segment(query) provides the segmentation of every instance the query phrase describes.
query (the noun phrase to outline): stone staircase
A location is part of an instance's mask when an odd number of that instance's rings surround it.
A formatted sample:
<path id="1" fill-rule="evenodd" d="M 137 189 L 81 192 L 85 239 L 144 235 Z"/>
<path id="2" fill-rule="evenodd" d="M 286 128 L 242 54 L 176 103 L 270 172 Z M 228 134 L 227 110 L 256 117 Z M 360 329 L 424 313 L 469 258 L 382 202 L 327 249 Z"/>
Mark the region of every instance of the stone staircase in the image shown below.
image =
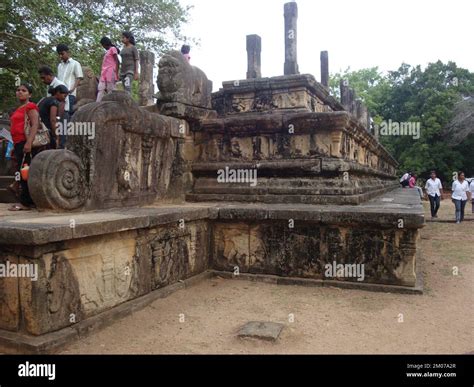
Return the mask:
<path id="1" fill-rule="evenodd" d="M 14 182 L 14 176 L 0 176 L 0 203 L 12 203 L 17 202 L 17 199 L 16 199 L 14 194 L 7 189 L 8 186 Z"/>

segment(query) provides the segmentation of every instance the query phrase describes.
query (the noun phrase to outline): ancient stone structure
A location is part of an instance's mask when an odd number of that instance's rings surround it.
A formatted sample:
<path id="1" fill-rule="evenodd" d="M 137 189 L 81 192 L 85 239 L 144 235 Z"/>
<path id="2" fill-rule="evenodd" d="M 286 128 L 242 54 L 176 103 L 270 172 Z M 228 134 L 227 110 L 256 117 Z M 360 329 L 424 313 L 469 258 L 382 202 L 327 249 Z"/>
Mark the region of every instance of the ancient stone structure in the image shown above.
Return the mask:
<path id="1" fill-rule="evenodd" d="M 261 37 L 257 35 L 248 35 L 246 43 L 247 47 L 248 66 L 247 75 L 247 79 L 261 78 Z"/>
<path id="2" fill-rule="evenodd" d="M 77 89 L 77 99 L 75 109 L 78 110 L 82 106 L 88 103 L 96 101 L 97 92 L 98 86 L 98 79 L 90 67 L 82 66 L 84 77 Z"/>
<path id="3" fill-rule="evenodd" d="M 153 96 L 154 92 L 154 79 L 153 72 L 155 65 L 155 57 L 153 53 L 149 51 L 140 51 L 140 77 L 139 98 L 139 102 L 140 106 L 149 106 L 154 104 Z"/>
<path id="4" fill-rule="evenodd" d="M 326 51 L 321 51 L 320 55 L 321 69 L 321 84 L 327 89 L 329 89 L 329 71 L 328 52 Z"/>
<path id="5" fill-rule="evenodd" d="M 156 106 L 140 107 L 120 90 L 105 97 L 101 103 L 90 102 L 74 114 L 75 124 L 89 123 L 96 131 L 69 136 L 67 150 L 46 151 L 34 158 L 30 170 L 30 192 L 42 212 L 0 220 L 0 263 L 36 265 L 39 279 L 17 278 L 0 279 L 0 345 L 21 351 L 41 352 L 53 349 L 141 306 L 210 273 L 232 277 L 237 267 L 241 277 L 278 282 L 418 293 L 421 289 L 417 263 L 419 231 L 425 220 L 417 191 L 397 189 L 396 162 L 368 131 L 368 114 L 346 82 L 341 83 L 341 103 L 329 94 L 327 87 L 310 75 L 297 73 L 296 51 L 284 60 L 289 75 L 267 78 L 258 73 L 257 61 L 252 59 L 248 79 L 225 82 L 218 92 L 211 94 L 212 85 L 203 72 L 187 62 L 177 50 L 160 58 L 158 80 L 159 92 Z M 285 23 L 296 30 L 296 3 L 285 4 Z M 340 275 L 327 269 L 340 267 L 363 270 L 363 276 Z M 322 67 L 326 66 L 327 55 L 322 55 Z M 259 56 L 256 44 L 250 52 Z"/>
<path id="6" fill-rule="evenodd" d="M 284 75 L 299 74 L 299 69 L 297 61 L 297 28 L 298 8 L 296 2 L 289 2 L 284 5 L 285 30 L 285 52 Z"/>
<path id="7" fill-rule="evenodd" d="M 198 68 L 189 64 L 189 63 L 179 51 L 173 51 L 168 54 L 163 56 L 159 63 L 159 73 L 157 81 L 158 87 L 160 91 L 158 97 L 158 107 L 161 114 L 167 115 L 179 118 L 185 118 L 189 121 L 195 121 L 213 116 L 215 113 L 212 109 L 211 102 L 212 82 L 208 80 L 204 72 Z"/>
<path id="8" fill-rule="evenodd" d="M 74 122 L 84 123 L 84 134 L 70 136 L 66 151 L 47 151 L 40 153 L 31 170 L 29 185 L 32 197 L 39 208 L 58 210 L 92 209 L 151 204 L 166 194 L 171 180 L 172 169 L 176 160 L 177 140 L 182 137 L 188 125 L 185 121 L 152 113 L 139 106 L 124 92 L 115 92 L 104 97 L 103 103 L 89 103 L 78 111 L 74 117 Z"/>

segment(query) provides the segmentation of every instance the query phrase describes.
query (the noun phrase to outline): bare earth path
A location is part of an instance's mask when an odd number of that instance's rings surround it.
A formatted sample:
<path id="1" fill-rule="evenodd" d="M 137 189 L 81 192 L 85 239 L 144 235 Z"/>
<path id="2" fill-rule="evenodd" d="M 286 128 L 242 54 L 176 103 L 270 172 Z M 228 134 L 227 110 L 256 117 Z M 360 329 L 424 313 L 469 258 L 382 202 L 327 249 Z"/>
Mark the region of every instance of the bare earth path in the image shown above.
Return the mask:
<path id="1" fill-rule="evenodd" d="M 317 288 L 293 286 L 281 286 L 236 280 L 213 279 L 175 293 L 124 319 L 69 346 L 63 354 L 111 354 L 122 353 L 145 354 L 182 353 L 248 353 L 313 353 L 317 354 L 380 353 L 424 353 L 460 354 L 474 352 L 474 216 L 468 203 L 466 222 L 460 225 L 453 224 L 453 204 L 446 199 L 442 204 L 438 222 L 429 222 L 422 232 L 422 267 L 425 290 L 423 296 L 379 293 L 331 288 Z M 276 343 L 237 339 L 236 331 L 248 321 L 271 321 L 284 323 L 286 327 Z M 459 275 L 452 275 L 455 267 L 459 268 Z M 425 202 L 426 215 L 429 220 L 429 211 Z"/>

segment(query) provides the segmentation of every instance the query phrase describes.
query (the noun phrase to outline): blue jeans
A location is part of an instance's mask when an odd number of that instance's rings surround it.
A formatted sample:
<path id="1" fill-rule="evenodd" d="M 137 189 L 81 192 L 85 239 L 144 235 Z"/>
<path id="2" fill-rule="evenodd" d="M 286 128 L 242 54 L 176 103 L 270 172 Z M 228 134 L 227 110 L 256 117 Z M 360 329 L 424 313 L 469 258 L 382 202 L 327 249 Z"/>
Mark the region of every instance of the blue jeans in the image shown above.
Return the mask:
<path id="1" fill-rule="evenodd" d="M 468 200 L 458 200 L 454 199 L 452 200 L 455 206 L 456 222 L 462 222 L 464 219 L 464 212 L 467 201 Z"/>
<path id="2" fill-rule="evenodd" d="M 434 217 L 436 216 L 438 211 L 440 207 L 440 196 L 436 195 L 434 196 L 428 195 L 430 203 L 431 212 L 431 216 Z"/>
<path id="3" fill-rule="evenodd" d="M 74 106 L 76 102 L 76 96 L 70 95 L 68 96 L 69 100 L 69 113 L 71 117 L 74 113 Z"/>

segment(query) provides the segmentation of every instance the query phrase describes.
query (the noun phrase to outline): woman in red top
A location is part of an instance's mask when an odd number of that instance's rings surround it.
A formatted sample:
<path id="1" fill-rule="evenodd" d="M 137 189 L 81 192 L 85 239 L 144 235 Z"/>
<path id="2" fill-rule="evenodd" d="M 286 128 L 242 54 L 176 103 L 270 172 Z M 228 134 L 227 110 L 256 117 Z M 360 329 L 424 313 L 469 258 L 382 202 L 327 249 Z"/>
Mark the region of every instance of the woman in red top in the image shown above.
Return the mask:
<path id="1" fill-rule="evenodd" d="M 33 157 L 43 149 L 32 148 L 32 144 L 36 134 L 39 123 L 39 113 L 37 105 L 30 100 L 33 90 L 31 85 L 24 83 L 16 89 L 16 96 L 21 105 L 10 115 L 11 127 L 11 133 L 14 145 L 14 152 L 18 165 L 19 172 L 21 168 L 24 155 L 26 154 L 24 162 L 29 165 Z M 29 193 L 27 181 L 20 180 L 20 184 L 21 188 L 19 197 L 21 204 L 15 204 L 8 210 L 13 211 L 30 210 L 34 205 Z M 29 120 L 31 130 L 28 139 L 24 130 L 25 124 L 25 119 Z"/>

